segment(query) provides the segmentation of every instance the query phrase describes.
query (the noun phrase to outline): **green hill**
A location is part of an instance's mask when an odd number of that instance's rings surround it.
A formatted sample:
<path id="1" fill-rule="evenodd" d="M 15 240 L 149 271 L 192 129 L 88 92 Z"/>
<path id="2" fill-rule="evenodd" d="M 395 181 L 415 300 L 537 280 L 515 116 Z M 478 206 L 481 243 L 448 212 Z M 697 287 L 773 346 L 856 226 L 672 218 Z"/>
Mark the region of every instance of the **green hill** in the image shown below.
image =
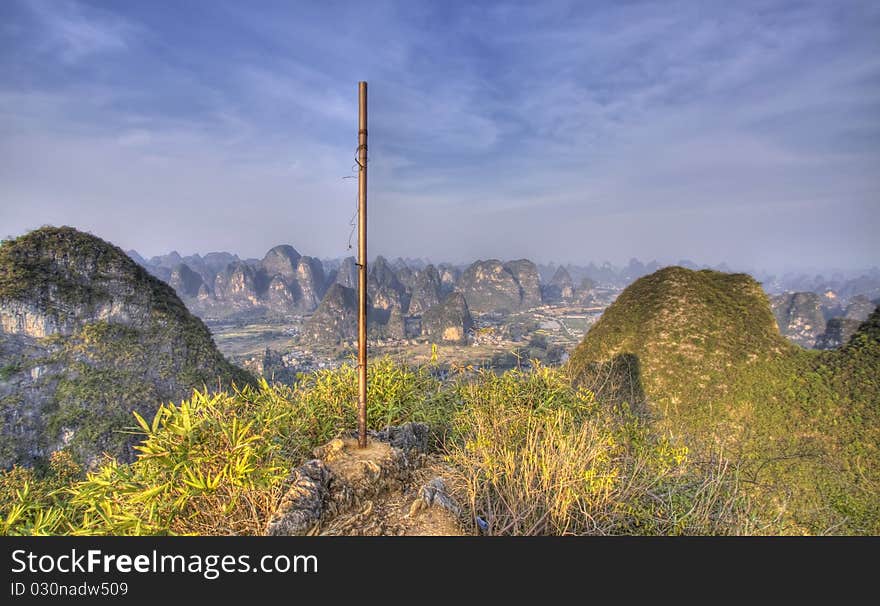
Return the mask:
<path id="1" fill-rule="evenodd" d="M 821 353 L 804 350 L 787 343 L 779 333 L 767 299 L 757 283 L 750 276 L 670 267 L 636 281 L 619 296 L 572 354 L 570 369 L 577 381 L 618 400 L 627 400 L 657 421 L 657 426 L 705 453 L 721 450 L 738 462 L 742 480 L 763 509 L 765 520 L 774 520 L 774 528 L 789 532 L 880 533 L 880 385 L 880 334 L 878 314 L 874 313 L 844 349 Z"/>
<path id="2" fill-rule="evenodd" d="M 183 397 L 196 388 L 233 380 L 248 380 L 248 375 L 223 359 L 204 324 L 187 310 L 170 286 L 148 274 L 120 249 L 96 237 L 68 227 L 45 227 L 0 245 L 0 466 L 41 463 L 53 452 L 67 445 L 80 461 L 91 465 L 103 450 L 130 460 L 133 437 L 119 431 L 131 426 L 132 411 L 151 416 L 162 402 Z"/>

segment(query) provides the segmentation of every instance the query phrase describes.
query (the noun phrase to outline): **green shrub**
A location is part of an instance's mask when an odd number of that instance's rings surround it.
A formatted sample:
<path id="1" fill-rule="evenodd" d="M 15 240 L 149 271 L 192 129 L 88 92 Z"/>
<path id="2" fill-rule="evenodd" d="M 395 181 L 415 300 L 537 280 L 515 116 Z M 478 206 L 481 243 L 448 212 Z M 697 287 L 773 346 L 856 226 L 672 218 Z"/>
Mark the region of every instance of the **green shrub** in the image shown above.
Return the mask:
<path id="1" fill-rule="evenodd" d="M 482 518 L 489 534 L 725 534 L 750 532 L 751 523 L 747 515 L 748 502 L 740 496 L 735 475 L 723 462 L 710 466 L 689 460 L 687 448 L 652 435 L 647 424 L 627 407 L 598 403 L 591 390 L 573 387 L 563 371 L 537 365 L 533 372 L 510 371 L 498 377 L 489 372 L 460 388 L 464 402 L 454 422 L 455 432 L 447 447 L 460 498 L 469 505 L 472 519 Z"/>
<path id="2" fill-rule="evenodd" d="M 742 533 L 755 531 L 746 500 L 738 493 L 737 474 L 722 462 L 693 461 L 685 447 L 652 433 L 649 425 L 626 405 L 599 402 L 589 388 L 573 386 L 565 371 L 534 364 L 531 371 L 512 370 L 503 374 L 462 372 L 444 383 L 433 377 L 431 367 L 409 368 L 386 359 L 371 364 L 369 380 L 370 424 L 374 429 L 415 419 L 429 423 L 452 470 L 450 485 L 472 515 L 487 520 L 491 534 L 645 533 L 650 534 Z M 213 394 L 196 391 L 188 401 L 163 405 L 152 420 L 136 417 L 132 430 L 142 437 L 135 463 L 123 465 L 110 458 L 84 477 L 65 454 L 56 455 L 45 472 L 16 468 L 0 476 L 3 534 L 260 534 L 283 494 L 290 470 L 309 456 L 314 447 L 355 428 L 356 370 L 346 366 L 305 376 L 292 386 L 266 383 Z"/>

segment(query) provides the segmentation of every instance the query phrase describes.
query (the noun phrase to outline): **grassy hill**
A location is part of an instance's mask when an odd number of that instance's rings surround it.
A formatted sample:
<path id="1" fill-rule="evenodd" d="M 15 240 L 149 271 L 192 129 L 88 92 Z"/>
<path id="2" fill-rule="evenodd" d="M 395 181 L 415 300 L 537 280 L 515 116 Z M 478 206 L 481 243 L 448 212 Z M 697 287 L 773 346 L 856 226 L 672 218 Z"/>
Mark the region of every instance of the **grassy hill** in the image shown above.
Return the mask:
<path id="1" fill-rule="evenodd" d="M 775 521 L 773 527 L 782 532 L 827 532 L 880 533 L 880 389 L 880 346 L 877 311 L 845 348 L 833 352 L 811 352 L 788 344 L 778 331 L 765 294 L 750 276 L 670 267 L 636 281 L 612 304 L 571 356 L 570 369 L 577 381 L 605 392 L 605 397 L 628 400 L 655 419 L 658 427 L 704 453 L 723 451 L 738 464 L 742 480 L 760 505 L 762 518 Z M 625 381 L 606 380 L 624 374 Z"/>

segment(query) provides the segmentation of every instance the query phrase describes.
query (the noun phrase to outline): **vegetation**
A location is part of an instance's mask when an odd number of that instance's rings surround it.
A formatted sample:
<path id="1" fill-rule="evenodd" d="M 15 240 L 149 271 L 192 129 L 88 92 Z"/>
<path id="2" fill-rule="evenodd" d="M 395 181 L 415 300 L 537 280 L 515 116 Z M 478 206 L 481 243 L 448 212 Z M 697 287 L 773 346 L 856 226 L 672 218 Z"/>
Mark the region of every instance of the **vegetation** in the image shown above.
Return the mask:
<path id="1" fill-rule="evenodd" d="M 369 418 L 374 429 L 415 419 L 428 423 L 456 473 L 452 483 L 461 498 L 494 534 L 563 533 L 652 533 L 741 532 L 748 528 L 747 503 L 738 496 L 736 477 L 722 465 L 707 472 L 703 464 L 691 461 L 686 448 L 652 436 L 647 425 L 624 407 L 603 407 L 586 388 L 573 389 L 564 370 L 539 367 L 531 372 L 461 374 L 456 380 L 440 382 L 429 367 L 409 368 L 385 359 L 371 366 L 368 397 L 377 404 Z M 306 458 L 314 447 L 355 426 L 356 371 L 347 366 L 335 370 L 316 372 L 292 386 L 265 383 L 210 395 L 199 391 L 182 403 L 163 406 L 151 421 L 138 416 L 132 430 L 143 437 L 136 462 L 127 465 L 108 458 L 96 471 L 84 475 L 67 455 L 57 454 L 45 470 L 13 469 L 0 476 L 0 529 L 6 534 L 260 534 L 284 490 L 289 470 Z"/>
<path id="2" fill-rule="evenodd" d="M 67 227 L 45 227 L 0 245 L 0 307 L 21 318 L 21 307 L 44 321 L 34 323 L 27 346 L 9 339 L 10 352 L 0 352 L 0 381 L 16 381 L 6 388 L 24 397 L 13 402 L 0 398 L 0 453 L 4 461 L 28 459 L 35 452 L 50 452 L 63 442 L 77 461 L 88 465 L 101 450 L 125 457 L 131 455 L 131 439 L 114 431 L 131 423 L 131 410 L 151 415 L 162 400 L 184 397 L 195 388 L 252 381 L 252 376 L 224 360 L 205 325 L 188 311 L 171 287 L 146 272 L 118 248 L 92 235 Z"/>
<path id="3" fill-rule="evenodd" d="M 746 275 L 668 268 L 641 279 L 630 286 L 606 312 L 572 355 L 571 370 L 579 381 L 599 385 L 599 394 L 607 400 L 625 399 L 641 401 L 640 408 L 658 422 L 656 426 L 684 440 L 699 456 L 721 448 L 736 463 L 742 483 L 764 520 L 777 520 L 774 531 L 790 533 L 880 533 L 880 346 L 877 311 L 843 350 L 819 353 L 787 344 L 777 330 L 767 301 L 758 284 Z"/>
<path id="4" fill-rule="evenodd" d="M 466 509 L 471 532 L 494 534 L 879 534 L 880 522 L 880 311 L 876 311 L 845 348 L 832 352 L 807 352 L 782 339 L 761 287 L 746 275 L 668 268 L 639 280 L 623 292 L 588 334 L 565 368 L 548 368 L 536 361 L 502 374 L 465 368 L 450 372 L 433 364 L 412 367 L 386 359 L 371 364 L 369 377 L 370 425 L 375 429 L 410 421 L 426 422 L 452 470 L 451 489 Z M 301 377 L 294 385 L 240 382 L 218 391 L 198 390 L 191 397 L 148 414 L 157 393 L 140 389 L 131 368 L 142 367 L 156 385 L 182 373 L 195 385 L 211 380 L 197 360 L 218 355 L 208 339 L 182 344 L 161 308 L 151 311 L 151 331 L 95 321 L 49 345 L 54 358 L 45 363 L 67 368 L 70 374 L 58 378 L 54 406 L 45 417 L 52 433 L 74 425 L 84 431 L 38 469 L 13 468 L 0 474 L 0 531 L 4 534 L 260 534 L 284 492 L 290 470 L 307 458 L 315 447 L 354 429 L 357 376 L 350 365 Z M 107 457 L 87 473 L 78 461 L 79 439 L 107 448 L 134 438 L 137 457 L 129 464 Z M 121 399 L 140 402 L 130 417 L 117 406 Z M 8 377 L 28 369 L 16 362 L 0 369 Z M 539 336 L 524 351 L 547 350 Z M 205 328 L 197 321 L 191 325 L 194 336 Z"/>
<path id="5" fill-rule="evenodd" d="M 11 240 L 4 241 L 0 247 L 0 301 L 14 301 L 33 302 L 42 307 L 49 307 L 49 296 L 73 307 L 97 304 L 111 295 L 104 281 L 121 271 L 132 277 L 137 287 L 131 290 L 132 296 L 144 292 L 149 293 L 156 308 L 166 313 L 192 317 L 169 286 L 149 274 L 117 247 L 96 237 L 69 227 L 44 227 Z M 90 280 L 81 279 L 84 274 L 91 276 Z"/>
<path id="6" fill-rule="evenodd" d="M 456 472 L 456 482 L 463 501 L 469 504 L 473 520 L 483 520 L 489 534 L 743 534 L 756 531 L 747 500 L 740 494 L 736 473 L 722 459 L 700 460 L 691 458 L 688 447 L 652 433 L 647 422 L 625 404 L 615 405 L 597 401 L 592 390 L 572 387 L 566 372 L 538 365 L 532 372 L 513 370 L 500 376 L 482 371 L 477 380 L 458 386 L 465 406 L 458 410 L 453 422 L 454 438 L 447 443 L 448 458 Z"/>

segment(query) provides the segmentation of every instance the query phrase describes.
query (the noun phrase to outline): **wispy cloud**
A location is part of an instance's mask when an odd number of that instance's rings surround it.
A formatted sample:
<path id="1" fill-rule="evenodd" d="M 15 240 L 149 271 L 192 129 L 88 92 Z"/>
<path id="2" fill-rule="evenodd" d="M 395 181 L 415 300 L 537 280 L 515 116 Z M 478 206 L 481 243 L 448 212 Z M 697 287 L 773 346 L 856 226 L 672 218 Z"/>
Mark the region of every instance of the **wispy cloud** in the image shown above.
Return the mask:
<path id="1" fill-rule="evenodd" d="M 0 219 L 13 232 L 43 222 L 76 222 L 151 253 L 166 248 L 231 248 L 254 256 L 275 242 L 288 241 L 317 254 L 337 254 L 348 233 L 354 183 L 344 180 L 354 157 L 355 81 L 370 80 L 372 241 L 378 252 L 464 259 L 469 256 L 532 256 L 560 259 L 651 257 L 743 261 L 762 255 L 769 265 L 797 259 L 834 264 L 878 262 L 880 176 L 880 9 L 872 2 L 618 3 L 484 3 L 376 2 L 356 20 L 353 4 L 283 6 L 216 3 L 207 10 L 186 5 L 96 5 L 69 1 L 7 5 L 9 27 L 0 31 L 0 150 L 3 206 Z"/>
<path id="2" fill-rule="evenodd" d="M 38 42 L 44 49 L 58 54 L 61 60 L 67 63 L 77 62 L 92 55 L 125 50 L 128 46 L 130 40 L 136 33 L 136 28 L 125 19 L 113 14 L 70 0 L 49 1 L 43 0 L 26 0 L 25 6 L 30 14 L 38 23 L 41 37 Z"/>

